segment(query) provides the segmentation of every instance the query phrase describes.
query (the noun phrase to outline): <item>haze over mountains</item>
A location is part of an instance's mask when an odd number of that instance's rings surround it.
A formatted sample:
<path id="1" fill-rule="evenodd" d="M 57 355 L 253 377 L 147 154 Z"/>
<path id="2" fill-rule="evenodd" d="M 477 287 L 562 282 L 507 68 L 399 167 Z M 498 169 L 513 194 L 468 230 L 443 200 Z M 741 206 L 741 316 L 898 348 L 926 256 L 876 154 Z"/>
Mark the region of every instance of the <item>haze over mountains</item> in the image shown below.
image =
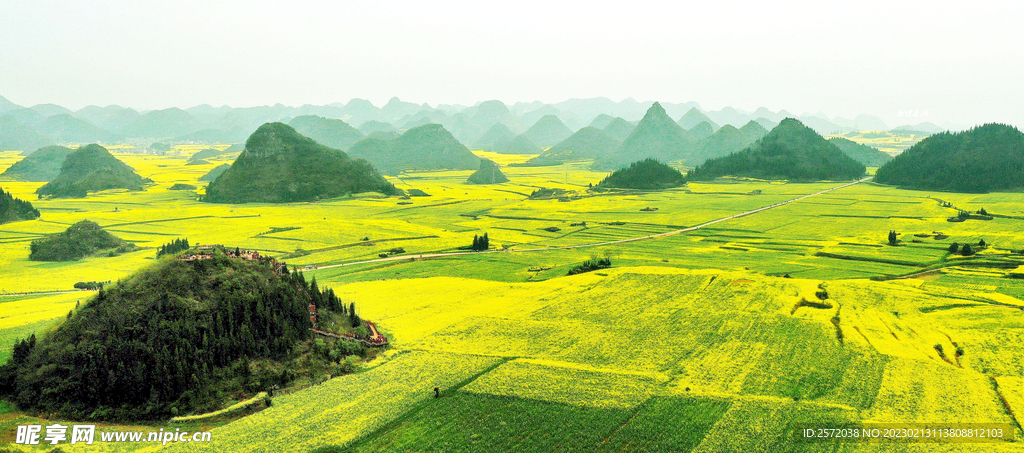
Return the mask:
<path id="1" fill-rule="evenodd" d="M 605 98 L 573 99 L 553 104 L 535 102 L 507 105 L 494 99 L 471 106 L 414 104 L 394 98 L 380 108 L 363 99 L 354 99 L 348 102 L 294 107 L 281 105 L 238 108 L 201 105 L 185 109 L 175 108 L 142 112 L 123 106 L 90 106 L 74 111 L 52 104 L 23 107 L 0 97 L 0 150 L 26 150 L 53 144 L 113 143 L 158 140 L 174 143 L 239 143 L 260 126 L 271 121 L 291 124 L 307 135 L 336 134 L 333 138 L 325 136 L 317 137 L 330 146 L 345 150 L 362 137 L 378 132 L 400 132 L 428 124 L 441 124 L 461 143 L 473 146 L 496 125 L 503 125 L 514 137 L 523 134 L 539 147 L 552 146 L 587 125 L 605 130 L 621 141 L 628 139 L 627 129 L 641 119 L 654 103 L 627 99 L 617 102 Z M 697 103 L 679 103 L 660 103 L 666 115 L 687 132 L 705 122 L 713 133 L 727 124 L 739 129 L 753 120 L 769 130 L 785 117 L 794 117 L 820 134 L 867 130 L 888 130 L 889 126 L 876 117 L 861 115 L 852 119 L 827 117 L 824 113 L 796 115 L 784 110 L 774 111 L 762 107 L 750 113 L 729 107 L 713 111 L 702 110 Z M 897 129 L 935 133 L 945 128 L 929 123 L 900 125 Z M 694 134 L 706 136 L 708 127 L 703 127 Z M 332 132 L 325 129 L 331 126 L 345 130 Z M 343 120 L 345 127 L 329 120 Z"/>

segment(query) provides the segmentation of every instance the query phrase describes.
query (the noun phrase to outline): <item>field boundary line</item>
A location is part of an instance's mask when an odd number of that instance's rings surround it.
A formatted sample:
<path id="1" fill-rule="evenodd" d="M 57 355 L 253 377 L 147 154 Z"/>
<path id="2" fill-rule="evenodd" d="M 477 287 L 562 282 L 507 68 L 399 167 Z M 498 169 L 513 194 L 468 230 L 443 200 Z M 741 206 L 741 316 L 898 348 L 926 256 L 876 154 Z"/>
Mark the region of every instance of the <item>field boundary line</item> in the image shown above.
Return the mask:
<path id="1" fill-rule="evenodd" d="M 852 182 L 830 188 L 745 212 L 724 217 L 699 224 L 691 227 L 655 234 L 612 241 L 564 246 L 523 249 L 508 249 L 479 251 L 415 254 L 332 264 L 318 266 L 316 270 L 363 264 L 396 261 L 411 261 L 434 258 L 440 258 L 491 253 L 519 253 L 566 250 L 621 244 L 653 239 L 658 239 L 694 231 L 719 223 L 748 216 L 834 191 L 839 190 L 869 181 L 872 177 L 868 177 Z"/>

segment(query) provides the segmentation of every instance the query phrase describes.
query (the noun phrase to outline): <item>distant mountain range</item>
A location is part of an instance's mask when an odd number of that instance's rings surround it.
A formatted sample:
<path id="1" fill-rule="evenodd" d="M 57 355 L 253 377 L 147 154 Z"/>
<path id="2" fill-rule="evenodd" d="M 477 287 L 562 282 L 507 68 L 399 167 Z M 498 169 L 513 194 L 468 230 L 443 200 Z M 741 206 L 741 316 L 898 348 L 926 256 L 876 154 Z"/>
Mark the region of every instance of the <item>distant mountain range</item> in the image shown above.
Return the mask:
<path id="1" fill-rule="evenodd" d="M 348 102 L 322 105 L 285 106 L 281 105 L 238 108 L 201 105 L 185 109 L 175 108 L 142 112 L 122 106 L 88 106 L 76 111 L 52 104 L 23 107 L 0 96 L 0 150 L 29 150 L 52 144 L 133 143 L 158 140 L 170 143 L 241 143 L 254 130 L 268 122 L 301 122 L 311 122 L 313 117 L 329 120 L 341 120 L 365 137 L 377 132 L 401 132 L 429 124 L 440 124 L 462 143 L 474 146 L 496 123 L 505 126 L 514 136 L 525 133 L 531 141 L 541 147 L 552 146 L 587 125 L 605 130 L 622 142 L 628 138 L 625 125 L 635 125 L 655 103 L 627 99 L 617 102 L 604 98 L 573 99 L 553 104 L 536 102 L 508 105 L 496 100 L 485 101 L 472 106 L 414 104 L 394 98 L 380 108 L 363 99 L 354 99 Z M 769 131 L 784 118 L 793 117 L 822 135 L 860 130 L 888 130 L 888 126 L 878 118 L 863 114 L 852 119 L 830 118 L 822 113 L 797 115 L 784 110 L 772 111 L 764 107 L 748 112 L 729 107 L 711 111 L 702 110 L 695 102 L 658 104 L 686 132 L 705 122 L 713 132 L 726 125 L 739 128 L 753 120 Z M 895 129 L 932 134 L 946 129 L 931 123 L 899 126 Z M 353 144 L 354 131 L 346 131 L 334 141 L 324 138 L 328 146 L 346 149 Z M 310 128 L 303 133 L 316 134 Z"/>

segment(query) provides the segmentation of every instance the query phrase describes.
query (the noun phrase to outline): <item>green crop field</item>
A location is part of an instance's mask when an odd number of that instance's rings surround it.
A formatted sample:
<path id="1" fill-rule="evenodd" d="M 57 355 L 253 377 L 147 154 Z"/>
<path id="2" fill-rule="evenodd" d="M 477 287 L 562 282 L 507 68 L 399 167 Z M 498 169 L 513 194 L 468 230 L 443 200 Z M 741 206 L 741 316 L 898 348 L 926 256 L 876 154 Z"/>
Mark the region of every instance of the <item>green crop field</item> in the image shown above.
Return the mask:
<path id="1" fill-rule="evenodd" d="M 866 182 L 683 233 L 657 236 L 823 191 L 845 183 L 787 183 L 729 179 L 661 191 L 588 192 L 604 175 L 579 162 L 552 167 L 503 167 L 510 182 L 494 185 L 464 185 L 470 171 L 408 172 L 388 179 L 401 189 L 420 189 L 430 196 L 405 199 L 364 194 L 309 203 L 269 204 L 209 204 L 198 201 L 203 185 L 196 179 L 231 157 L 222 155 L 203 165 L 185 165 L 195 147 L 180 147 L 165 157 L 113 152 L 154 184 L 142 192 L 106 191 L 78 199 L 33 200 L 38 183 L 0 181 L 0 187 L 36 205 L 40 219 L 0 225 L 0 362 L 9 359 L 11 345 L 32 333 L 42 336 L 94 292 L 74 291 L 75 282 L 116 281 L 156 262 L 156 247 L 176 239 L 257 250 L 304 269 L 388 334 L 393 346 L 361 371 L 274 398 L 272 407 L 212 428 L 213 442 L 167 445 L 166 451 L 308 451 L 333 446 L 342 451 L 1024 451 L 1019 417 L 1024 413 L 1024 279 L 1010 278 L 1024 261 L 1024 193 L 959 194 L 901 190 Z M 1013 425 L 1017 441 L 992 444 L 795 443 L 789 429 L 810 422 L 981 422 Z M 44 234 L 56 233 L 85 218 L 142 248 L 126 254 L 55 263 L 29 261 L 29 243 Z M 39 419 L 0 405 L 0 442 L 10 442 L 16 425 Z M 64 451 L 156 451 L 160 445 L 109 445 L 87 447 L 63 445 Z M 612 267 L 569 277 L 568 270 L 593 257 L 609 257 Z M 487 232 L 492 252 L 429 257 L 433 254 L 467 252 L 474 235 Z M 970 258 L 948 252 L 952 242 L 977 244 L 982 239 L 989 245 Z M 993 219 L 948 222 L 960 209 L 976 211 L 984 207 Z M 559 188 L 576 194 L 562 199 L 529 199 L 538 188 Z M 525 161 L 529 156 L 479 153 L 503 165 Z M 0 171 L 19 159 L 13 151 L 0 153 Z M 198 192 L 167 190 L 176 182 L 199 186 Z M 379 256 L 399 246 L 405 251 L 383 260 Z M 897 231 L 898 245 L 887 244 L 888 231 Z M 12 451 L 46 451 L 50 449 L 11 446 Z M 174 428 L 156 421 L 140 429 Z"/>

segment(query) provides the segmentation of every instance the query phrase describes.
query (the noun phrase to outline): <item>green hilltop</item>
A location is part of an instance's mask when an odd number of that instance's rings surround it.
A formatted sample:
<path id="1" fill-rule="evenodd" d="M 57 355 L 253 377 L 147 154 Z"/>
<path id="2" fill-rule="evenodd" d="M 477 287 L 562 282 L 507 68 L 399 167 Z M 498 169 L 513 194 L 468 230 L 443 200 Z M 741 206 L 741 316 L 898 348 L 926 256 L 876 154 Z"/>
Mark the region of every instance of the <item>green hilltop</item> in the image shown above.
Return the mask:
<path id="1" fill-rule="evenodd" d="M 804 181 L 827 180 L 846 180 L 858 178 L 864 174 L 865 169 L 863 165 L 847 156 L 835 146 L 796 119 L 786 118 L 763 138 L 741 151 L 722 157 L 711 159 L 691 171 L 689 176 L 691 180 L 708 180 L 723 176 L 736 176 L 763 179 L 783 179 Z"/>
<path id="2" fill-rule="evenodd" d="M 387 141 L 376 139 L 365 139 L 354 145 L 350 151 L 352 156 L 366 159 L 386 174 L 397 174 L 403 171 L 414 170 L 469 170 L 479 168 L 479 158 L 457 140 L 443 126 L 436 124 L 428 124 L 407 131 L 395 140 Z"/>
<path id="3" fill-rule="evenodd" d="M 481 159 L 479 169 L 475 172 L 467 179 L 466 183 L 471 184 L 496 184 L 508 182 L 508 178 L 502 173 L 498 164 L 488 159 Z"/>
<path id="4" fill-rule="evenodd" d="M 588 126 L 594 128 L 599 129 L 603 129 L 609 125 L 609 124 L 616 118 L 612 116 L 605 113 L 601 113 L 595 117 Z"/>
<path id="5" fill-rule="evenodd" d="M 8 168 L 0 177 L 14 180 L 48 182 L 58 176 L 62 165 L 67 156 L 74 151 L 70 148 L 59 146 L 48 146 L 36 150 Z"/>
<path id="6" fill-rule="evenodd" d="M 0 224 L 39 218 L 40 214 L 38 210 L 32 206 L 30 202 L 16 198 L 10 193 L 6 192 L 0 187 Z"/>
<path id="7" fill-rule="evenodd" d="M 768 133 L 760 124 L 752 121 L 738 129 L 727 123 L 702 142 L 699 151 L 692 152 L 685 161 L 689 165 L 699 165 L 710 159 L 722 157 L 740 151 L 749 146 Z"/>
<path id="8" fill-rule="evenodd" d="M 601 129 L 621 142 L 627 139 L 635 129 L 636 125 L 619 117 L 617 117 L 610 120 L 608 124 Z"/>
<path id="9" fill-rule="evenodd" d="M 208 159 L 220 156 L 227 153 L 225 151 L 221 151 L 217 149 L 213 148 L 207 148 L 194 153 L 189 159 L 189 163 L 200 161 L 204 161 Z"/>
<path id="10" fill-rule="evenodd" d="M 359 126 L 358 131 L 367 136 L 368 136 L 376 132 L 398 132 L 398 129 L 390 123 L 374 120 L 370 120 Z"/>
<path id="11" fill-rule="evenodd" d="M 143 190 L 144 184 L 151 182 L 135 173 L 133 169 L 116 158 L 103 147 L 96 144 L 91 144 L 80 148 L 68 154 L 62 163 L 60 173 L 48 183 L 35 191 L 41 196 L 62 197 L 84 197 L 89 192 L 113 189 Z"/>
<path id="12" fill-rule="evenodd" d="M 268 202 L 272 203 L 310 201 L 353 193 L 376 191 L 388 195 L 399 193 L 398 189 L 384 179 L 370 163 L 362 159 L 352 159 L 342 151 L 328 147 L 300 134 L 293 127 L 280 123 L 268 123 L 259 127 L 247 140 L 245 149 L 228 169 L 208 185 L 204 201 L 223 203 Z"/>
<path id="13" fill-rule="evenodd" d="M 943 132 L 928 137 L 908 149 L 877 170 L 874 182 L 915 189 L 976 193 L 982 193 L 998 190 L 1015 190 L 1024 188 L 1024 135 L 1017 128 L 1002 124 L 990 123 L 957 133 Z"/>
<path id="14" fill-rule="evenodd" d="M 648 158 L 631 164 L 627 167 L 615 171 L 605 178 L 597 186 L 601 188 L 615 188 L 649 190 L 663 189 L 682 186 L 686 183 L 685 177 L 676 169 L 653 158 Z"/>
<path id="15" fill-rule="evenodd" d="M 711 126 L 712 132 L 720 127 L 716 123 L 696 108 L 692 108 L 680 118 L 677 122 L 683 129 L 689 130 L 702 123 L 707 123 Z"/>
<path id="16" fill-rule="evenodd" d="M 696 140 L 700 141 L 705 140 L 715 133 L 715 128 L 709 123 L 704 121 L 692 127 L 688 130 L 692 137 Z"/>
<path id="17" fill-rule="evenodd" d="M 768 134 L 769 130 L 764 127 L 761 123 L 751 120 L 743 126 L 739 128 L 739 131 L 746 135 L 751 142 L 753 142 L 760 139 Z"/>
<path id="18" fill-rule="evenodd" d="M 229 164 L 222 164 L 210 170 L 209 172 L 198 179 L 199 181 L 208 182 L 212 182 L 229 168 L 232 166 Z"/>
<path id="19" fill-rule="evenodd" d="M 652 158 L 665 162 L 679 159 L 694 148 L 695 144 L 690 134 L 669 117 L 664 108 L 656 101 L 647 111 L 644 117 L 625 141 L 617 152 L 606 158 L 595 162 L 595 168 L 617 168 L 629 162 Z"/>
<path id="20" fill-rule="evenodd" d="M 541 154 L 529 160 L 527 164 L 538 166 L 547 165 L 557 165 L 571 161 L 599 159 L 608 156 L 620 147 L 621 143 L 614 136 L 594 127 L 584 127 L 566 139 L 550 148 Z"/>
<path id="21" fill-rule="evenodd" d="M 868 167 L 880 167 L 893 159 L 890 155 L 872 147 L 854 142 L 848 139 L 839 137 L 829 139 L 829 142 L 836 146 L 847 155 L 855 160 Z"/>
<path id="22" fill-rule="evenodd" d="M 295 117 L 289 124 L 299 133 L 314 140 L 319 143 L 329 147 L 345 151 L 350 149 L 353 145 L 364 138 L 364 134 L 344 121 L 337 119 L 330 119 L 312 115 Z"/>
<path id="23" fill-rule="evenodd" d="M 75 261 L 88 256 L 103 252 L 108 252 L 108 254 L 119 253 L 132 250 L 134 246 L 106 231 L 96 223 L 88 220 L 81 220 L 62 232 L 31 241 L 29 259 L 35 261 Z"/>
<path id="24" fill-rule="evenodd" d="M 523 134 L 540 147 L 549 147 L 564 140 L 573 134 L 573 131 L 569 128 L 555 115 L 549 114 L 542 117 Z"/>
<path id="25" fill-rule="evenodd" d="M 488 151 L 494 151 L 507 145 L 516 135 L 505 125 L 501 123 L 496 123 L 486 132 L 475 141 L 475 146 Z"/>

